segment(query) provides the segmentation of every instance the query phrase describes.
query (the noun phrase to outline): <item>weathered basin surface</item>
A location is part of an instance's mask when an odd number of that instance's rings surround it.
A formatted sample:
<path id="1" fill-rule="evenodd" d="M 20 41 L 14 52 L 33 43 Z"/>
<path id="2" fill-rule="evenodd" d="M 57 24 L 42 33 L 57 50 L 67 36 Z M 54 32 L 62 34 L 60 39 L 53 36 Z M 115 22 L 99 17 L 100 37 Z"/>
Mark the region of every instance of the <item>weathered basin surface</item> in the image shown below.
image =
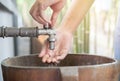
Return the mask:
<path id="1" fill-rule="evenodd" d="M 116 60 L 109 58 L 101 56 L 92 55 L 82 54 L 68 54 L 68 56 L 56 66 L 51 66 L 50 64 L 46 64 L 42 63 L 40 58 L 36 55 L 23 56 L 10 58 L 5 59 L 2 63 L 2 68 L 4 81 L 118 81 L 119 71 L 119 64 Z"/>

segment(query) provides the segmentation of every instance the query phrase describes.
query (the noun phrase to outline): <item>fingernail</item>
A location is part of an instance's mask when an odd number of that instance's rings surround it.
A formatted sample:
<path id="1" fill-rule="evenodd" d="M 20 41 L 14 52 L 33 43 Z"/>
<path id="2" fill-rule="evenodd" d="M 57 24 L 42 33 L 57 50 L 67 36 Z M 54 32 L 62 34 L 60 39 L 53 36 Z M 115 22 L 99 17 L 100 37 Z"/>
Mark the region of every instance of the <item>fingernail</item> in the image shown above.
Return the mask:
<path id="1" fill-rule="evenodd" d="M 54 58 L 52 60 L 53 63 L 58 61 Z"/>
<path id="2" fill-rule="evenodd" d="M 52 63 L 50 62 L 52 61 L 50 57 L 47 61 L 48 63 Z"/>
<path id="3" fill-rule="evenodd" d="M 44 63 L 46 62 L 49 57 L 49 55 L 45 55 L 42 60 Z"/>
<path id="4" fill-rule="evenodd" d="M 47 61 L 43 58 L 42 61 L 44 63 Z"/>

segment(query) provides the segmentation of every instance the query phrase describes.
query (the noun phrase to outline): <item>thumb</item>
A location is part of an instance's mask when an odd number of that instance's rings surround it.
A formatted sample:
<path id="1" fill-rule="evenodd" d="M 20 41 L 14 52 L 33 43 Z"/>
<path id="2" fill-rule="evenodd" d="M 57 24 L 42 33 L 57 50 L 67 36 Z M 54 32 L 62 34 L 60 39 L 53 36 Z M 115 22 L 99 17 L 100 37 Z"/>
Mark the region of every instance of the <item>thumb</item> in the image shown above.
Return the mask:
<path id="1" fill-rule="evenodd" d="M 51 19 L 51 26 L 53 27 L 55 24 L 59 14 L 59 12 L 53 12 Z"/>

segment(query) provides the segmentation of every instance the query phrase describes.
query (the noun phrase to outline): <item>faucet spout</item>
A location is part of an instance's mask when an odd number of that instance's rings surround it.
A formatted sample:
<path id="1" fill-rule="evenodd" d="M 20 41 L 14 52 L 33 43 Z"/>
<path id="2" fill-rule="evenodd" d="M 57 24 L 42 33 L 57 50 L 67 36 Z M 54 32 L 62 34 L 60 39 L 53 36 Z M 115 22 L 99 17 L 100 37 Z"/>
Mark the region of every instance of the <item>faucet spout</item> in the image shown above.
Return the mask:
<path id="1" fill-rule="evenodd" d="M 49 43 L 49 49 L 54 50 L 55 48 L 55 43 L 56 39 L 55 38 L 55 34 L 50 34 L 48 39 Z"/>

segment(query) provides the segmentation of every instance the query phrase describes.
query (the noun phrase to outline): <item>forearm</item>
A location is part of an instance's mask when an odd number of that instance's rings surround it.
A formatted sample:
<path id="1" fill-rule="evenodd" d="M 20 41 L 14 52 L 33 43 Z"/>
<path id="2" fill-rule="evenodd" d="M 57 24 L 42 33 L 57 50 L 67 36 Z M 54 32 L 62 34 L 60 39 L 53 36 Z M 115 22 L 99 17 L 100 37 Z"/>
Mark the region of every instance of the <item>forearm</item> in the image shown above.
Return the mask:
<path id="1" fill-rule="evenodd" d="M 68 32 L 74 33 L 75 29 L 76 30 L 78 26 L 81 22 L 85 16 L 85 15 L 94 1 L 95 0 L 73 0 L 73 1 L 69 9 L 65 15 L 65 17 L 63 19 L 60 27 L 65 30 L 70 31 Z"/>

